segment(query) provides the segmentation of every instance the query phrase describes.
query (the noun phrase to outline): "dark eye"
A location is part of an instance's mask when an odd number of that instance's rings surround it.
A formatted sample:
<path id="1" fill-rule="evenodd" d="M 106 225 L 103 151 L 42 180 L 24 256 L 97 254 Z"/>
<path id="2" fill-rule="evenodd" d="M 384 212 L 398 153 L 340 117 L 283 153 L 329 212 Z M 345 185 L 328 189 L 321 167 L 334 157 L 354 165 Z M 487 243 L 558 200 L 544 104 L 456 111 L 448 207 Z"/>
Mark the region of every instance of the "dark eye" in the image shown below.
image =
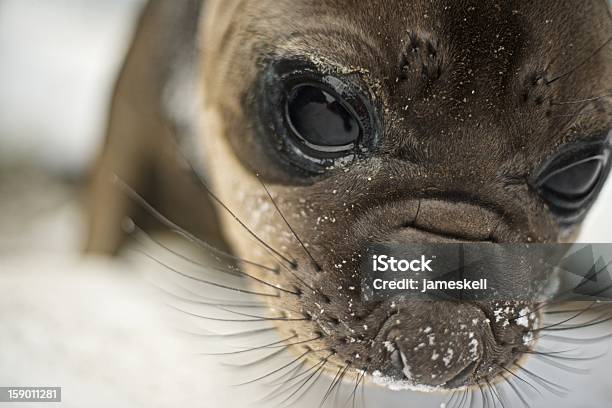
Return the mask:
<path id="1" fill-rule="evenodd" d="M 537 184 L 540 194 L 547 203 L 553 213 L 559 217 L 562 223 L 572 223 L 578 220 L 584 214 L 599 192 L 608 172 L 609 164 L 609 150 L 606 143 L 591 143 L 568 148 L 560 152 L 543 167 L 537 179 Z"/>
<path id="2" fill-rule="evenodd" d="M 323 73 L 320 68 L 307 61 L 301 60 L 282 60 L 272 63 L 264 74 L 261 91 L 260 120 L 265 133 L 272 138 L 270 145 L 275 151 L 280 163 L 287 164 L 299 174 L 312 175 L 321 174 L 331 167 L 345 165 L 366 154 L 374 147 L 378 128 L 374 109 L 367 89 L 356 74 L 350 75 Z"/>
<path id="3" fill-rule="evenodd" d="M 362 132 L 359 120 L 351 108 L 341 97 L 330 92 L 315 84 L 297 85 L 291 92 L 287 100 L 286 119 L 295 137 L 312 149 L 324 152 L 342 152 L 352 149 L 359 140 Z"/>
<path id="4" fill-rule="evenodd" d="M 597 183 L 602 173 L 604 166 L 605 156 L 601 155 L 584 159 L 580 161 L 566 166 L 549 174 L 543 182 L 542 187 L 551 193 L 569 200 L 582 198 L 589 194 Z"/>

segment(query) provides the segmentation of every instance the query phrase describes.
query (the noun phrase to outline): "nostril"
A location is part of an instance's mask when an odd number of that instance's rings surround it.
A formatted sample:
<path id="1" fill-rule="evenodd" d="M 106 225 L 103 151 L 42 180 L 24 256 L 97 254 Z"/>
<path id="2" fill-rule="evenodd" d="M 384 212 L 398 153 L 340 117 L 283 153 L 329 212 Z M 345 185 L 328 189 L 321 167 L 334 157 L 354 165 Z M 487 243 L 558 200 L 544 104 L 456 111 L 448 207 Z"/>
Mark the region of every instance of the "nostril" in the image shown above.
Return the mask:
<path id="1" fill-rule="evenodd" d="M 396 349 L 396 350 L 391 353 L 390 358 L 392 366 L 400 370 L 403 370 L 404 366 L 399 350 Z"/>

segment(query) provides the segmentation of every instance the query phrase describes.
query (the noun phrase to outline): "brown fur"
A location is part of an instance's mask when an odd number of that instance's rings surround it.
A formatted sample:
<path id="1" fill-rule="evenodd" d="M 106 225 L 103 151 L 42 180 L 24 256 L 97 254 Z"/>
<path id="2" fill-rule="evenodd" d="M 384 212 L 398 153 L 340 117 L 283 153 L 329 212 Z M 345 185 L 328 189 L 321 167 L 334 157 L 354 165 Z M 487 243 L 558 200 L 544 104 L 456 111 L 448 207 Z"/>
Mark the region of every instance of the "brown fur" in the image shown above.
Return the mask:
<path id="1" fill-rule="evenodd" d="M 475 305 L 444 302 L 367 304 L 359 297 L 358 258 L 364 241 L 388 239 L 403 243 L 456 239 L 504 242 L 555 242 L 567 238 L 575 229 L 562 229 L 529 184 L 534 173 L 560 146 L 610 128 L 610 97 L 579 105 L 581 114 L 574 114 L 576 106 L 554 104 L 608 94 L 612 88 L 612 47 L 599 48 L 609 40 L 612 25 L 606 1 L 584 1 L 579 8 L 575 1 L 383 1 L 227 0 L 207 2 L 199 21 L 201 52 L 196 59 L 201 69 L 196 85 L 205 91 L 196 133 L 208 179 L 217 196 L 266 243 L 297 261 L 294 272 L 286 264 L 278 277 L 247 267 L 250 273 L 298 291 L 298 295 L 283 293 L 275 305 L 286 311 L 288 317 L 308 320 L 278 325 L 281 330 L 297 333 L 302 340 L 321 334 L 321 339 L 307 345 L 313 349 L 335 348 L 330 360 L 342 367 L 349 360 L 353 369 L 377 370 L 394 378 L 400 376 L 383 344 L 390 340 L 405 353 L 412 370 L 412 384 L 453 387 L 493 378 L 525 351 L 516 345 L 526 331 L 514 324 L 504 327 L 489 320 L 497 303 Z M 269 62 L 288 56 L 306 57 L 323 70 L 352 76 L 366 84 L 384 130 L 377 150 L 366 158 L 331 170 L 324 175 L 304 180 L 270 158 L 257 119 L 260 80 Z M 182 180 L 172 159 L 162 162 L 157 154 L 170 145 L 164 122 L 171 119 L 159 115 L 160 94 L 155 92 L 161 78 L 150 73 L 159 59 L 152 56 L 158 44 L 147 38 L 164 27 L 160 1 L 153 1 L 146 12 L 116 92 L 108 140 L 95 179 L 90 248 L 111 250 L 119 246 L 118 220 L 131 210 L 126 201 L 104 181 L 112 170 L 138 189 L 146 188 L 152 168 L 172 181 L 161 186 L 161 196 L 171 200 L 165 208 L 172 213 L 171 203 L 203 203 L 203 196 Z M 252 239 L 227 211 L 217 209 L 222 232 L 238 255 L 269 265 L 283 264 Z M 184 225 L 220 241 L 211 203 L 183 207 Z M 265 181 L 281 210 L 323 270 L 318 272 L 271 204 L 259 180 Z M 447 365 L 431 359 L 432 353 L 455 348 L 455 355 Z M 479 342 L 477 365 L 468 354 L 469 333 L 474 333 Z M 508 303 L 514 315 L 527 304 Z"/>

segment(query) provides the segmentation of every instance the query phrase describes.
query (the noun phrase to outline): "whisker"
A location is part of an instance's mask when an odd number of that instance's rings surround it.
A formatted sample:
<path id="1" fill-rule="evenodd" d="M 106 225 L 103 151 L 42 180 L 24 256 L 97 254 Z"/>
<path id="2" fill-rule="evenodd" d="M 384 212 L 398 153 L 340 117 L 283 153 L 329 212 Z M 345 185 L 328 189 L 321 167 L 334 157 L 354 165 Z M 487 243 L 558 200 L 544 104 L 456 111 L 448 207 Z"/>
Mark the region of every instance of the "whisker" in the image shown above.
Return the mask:
<path id="1" fill-rule="evenodd" d="M 312 372 L 307 378 L 306 381 L 313 377 L 312 376 L 316 374 L 319 365 L 322 364 L 323 358 L 318 363 L 314 365 L 295 375 L 294 375 L 287 379 L 283 379 L 283 381 L 276 384 L 273 383 L 269 385 L 279 385 L 275 388 L 269 393 L 260 399 L 259 402 L 269 401 L 279 397 L 288 392 L 291 392 L 294 388 L 299 387 L 297 391 L 303 386 L 304 382 L 297 382 L 293 384 L 287 385 L 291 382 Z M 304 361 L 289 373 L 290 376 L 295 372 L 305 367 L 306 362 Z M 285 401 L 283 401 L 277 405 L 279 405 Z"/>
<path id="2" fill-rule="evenodd" d="M 454 390 L 444 404 L 445 407 L 450 407 L 454 400 L 457 395 L 458 391 L 456 390 Z"/>
<path id="3" fill-rule="evenodd" d="M 482 385 L 479 383 L 475 384 L 478 386 L 480 392 L 482 403 L 482 407 L 485 408 L 488 404 L 488 398 L 482 388 Z"/>
<path id="4" fill-rule="evenodd" d="M 264 345 L 254 347 L 240 350 L 228 352 L 210 353 L 197 353 L 200 354 L 212 356 L 233 355 L 246 353 L 263 349 L 268 348 L 271 346 L 277 345 L 291 339 L 297 337 L 297 334 L 294 334 L 293 336 Z M 285 349 L 289 348 L 292 345 L 281 345 L 282 348 Z"/>
<path id="5" fill-rule="evenodd" d="M 191 259 L 183 254 L 165 245 L 152 237 L 136 226 L 142 235 L 159 247 L 179 258 L 191 264 L 199 267 L 205 270 L 209 269 L 236 276 L 246 277 L 264 285 L 283 292 L 295 295 L 298 293 L 284 289 L 278 286 L 265 281 L 238 269 L 232 269 L 230 270 L 212 265 L 207 265 Z"/>
<path id="6" fill-rule="evenodd" d="M 468 388 L 463 391 L 463 395 L 460 404 L 459 408 L 463 408 L 468 402 L 469 400 L 471 403 L 471 392 Z"/>
<path id="7" fill-rule="evenodd" d="M 490 397 L 494 408 L 498 406 L 497 405 L 494 394 L 493 394 L 491 385 L 489 381 L 485 379 L 485 383 L 486 387 L 485 389 L 488 394 Z"/>
<path id="8" fill-rule="evenodd" d="M 362 404 L 361 404 L 363 408 L 367 407 L 366 406 L 365 399 L 365 380 L 361 382 L 361 393 L 360 395 Z"/>
<path id="9" fill-rule="evenodd" d="M 612 315 L 604 319 L 598 320 L 595 319 L 581 324 L 578 324 L 569 326 L 550 328 L 544 329 L 541 331 L 560 331 L 580 329 L 584 328 L 598 325 L 606 323 L 612 321 Z M 535 330 L 540 330 L 539 328 Z"/>
<path id="10" fill-rule="evenodd" d="M 222 303 L 228 300 L 223 300 L 207 298 L 179 284 L 174 284 L 178 287 L 196 297 L 198 299 L 189 298 L 185 296 L 176 294 L 171 292 L 166 289 L 154 284 L 152 285 L 164 293 L 181 301 L 196 304 L 213 307 L 217 309 L 244 316 L 250 316 L 242 312 L 238 312 L 228 308 L 230 307 L 234 308 L 259 309 L 269 309 L 274 310 L 278 308 L 278 305 L 273 305 L 254 302 L 246 302 L 232 301 L 232 303 Z M 295 313 L 300 313 L 291 308 L 285 307 L 281 311 L 289 311 Z"/>
<path id="11" fill-rule="evenodd" d="M 268 317 L 267 317 L 256 315 L 241 312 L 233 311 L 233 310 L 222 307 L 217 307 L 217 309 L 245 317 L 259 318 L 264 319 L 268 319 Z M 302 320 L 304 319 L 299 319 Z"/>
<path id="12" fill-rule="evenodd" d="M 322 336 L 318 336 L 305 340 L 303 340 L 289 344 L 291 346 L 308 343 L 314 341 L 318 340 L 322 338 Z M 274 347 L 267 347 L 270 348 L 276 348 Z"/>
<path id="13" fill-rule="evenodd" d="M 249 308 L 256 309 L 265 309 L 270 307 L 262 304 L 250 303 L 220 303 L 224 301 L 213 299 L 209 299 L 205 298 L 199 299 L 195 299 L 187 297 L 174 293 L 169 290 L 158 285 L 153 284 L 155 288 L 164 294 L 178 300 L 185 302 L 218 308 L 223 308 L 219 310 L 229 310 L 222 307 L 226 307 Z M 192 292 L 191 294 L 197 295 Z"/>
<path id="14" fill-rule="evenodd" d="M 335 389 L 333 392 L 334 396 L 334 405 L 338 406 L 338 400 L 340 392 L 340 389 L 342 385 L 342 382 L 348 371 L 352 365 L 352 362 L 348 362 L 346 368 L 342 373 Z"/>
<path id="15" fill-rule="evenodd" d="M 288 349 L 279 349 L 267 355 L 246 363 L 239 363 L 241 364 L 221 362 L 220 364 L 223 366 L 233 368 L 239 368 L 243 369 L 255 366 L 272 359 L 280 355 Z M 272 330 L 276 330 L 273 327 Z"/>
<path id="16" fill-rule="evenodd" d="M 577 289 L 585 285 L 589 280 L 585 279 L 578 284 L 556 295 L 557 299 L 548 302 L 544 302 L 532 311 L 524 315 L 520 315 L 516 317 L 508 320 L 511 322 L 513 322 L 532 313 L 536 312 L 551 305 L 559 304 L 567 301 L 563 299 L 563 296 L 573 293 Z M 610 261 L 601 268 L 591 275 L 588 276 L 589 279 L 593 279 L 603 272 L 606 271 L 609 266 L 612 265 L 612 261 Z M 588 308 L 589 309 L 593 307 L 591 304 Z M 597 303 L 597 301 L 594 302 Z"/>
<path id="17" fill-rule="evenodd" d="M 354 408 L 355 404 L 355 400 L 356 392 L 358 388 L 361 381 L 362 381 L 366 374 L 368 367 L 361 372 L 362 373 L 358 373 L 353 390 L 347 399 L 347 400 L 345 404 L 346 406 L 351 399 L 352 399 L 352 408 Z"/>
<path id="18" fill-rule="evenodd" d="M 509 374 L 515 378 L 519 380 L 530 387 L 531 388 L 542 397 L 542 393 L 536 387 L 526 380 L 520 376 L 502 365 L 497 364 L 499 365 L 497 366 L 501 368 L 504 370 Z"/>
<path id="19" fill-rule="evenodd" d="M 298 362 L 313 350 L 308 350 L 295 359 L 284 365 L 274 370 L 256 378 L 245 382 L 234 384 L 231 386 L 241 386 L 254 383 L 261 380 L 269 377 L 285 369 Z"/>
<path id="20" fill-rule="evenodd" d="M 536 354 L 534 357 L 547 364 L 554 367 L 570 372 L 577 374 L 584 375 L 589 374 L 590 370 L 571 366 L 558 362 L 546 356 Z"/>
<path id="21" fill-rule="evenodd" d="M 465 393 L 461 390 L 458 390 L 454 391 L 451 397 L 451 399 L 445 406 L 450 407 L 452 403 L 453 404 L 458 408 L 460 408 L 463 401 L 465 397 Z M 454 399 L 455 394 L 456 396 L 456 402 Z"/>
<path id="22" fill-rule="evenodd" d="M 298 266 L 296 260 L 290 260 L 281 253 L 270 246 L 259 237 L 235 215 L 235 213 L 228 207 L 213 193 L 204 179 L 184 153 L 179 146 L 176 146 L 178 154 L 180 154 L 186 164 L 198 180 L 200 185 L 204 188 L 208 195 L 216 202 L 237 222 L 254 238 L 270 252 L 275 258 L 278 257 L 290 266 L 290 268 L 283 263 L 280 264 L 284 268 L 296 278 L 301 283 L 316 293 L 317 291 L 309 285 L 291 269 L 297 269 Z"/>
<path id="23" fill-rule="evenodd" d="M 522 395 L 517 388 L 513 383 L 512 383 L 511 378 L 506 380 L 506 382 L 514 393 L 521 401 L 522 402 L 524 407 L 529 408 L 530 408 L 530 405 Z"/>
<path id="24" fill-rule="evenodd" d="M 300 283 L 309 289 L 314 293 L 317 293 L 317 290 L 307 283 L 297 274 L 296 273 L 294 269 L 297 269 L 297 263 L 293 268 L 293 266 L 290 268 L 283 264 L 280 264 L 282 268 L 283 268 L 289 273 L 295 277 Z"/>
<path id="25" fill-rule="evenodd" d="M 550 392 L 560 397 L 566 396 L 569 391 L 568 389 L 558 384 L 556 384 L 544 378 L 529 370 L 517 363 L 513 364 L 518 367 L 541 386 L 546 389 Z"/>
<path id="26" fill-rule="evenodd" d="M 258 181 L 259 181 L 273 205 L 276 210 L 292 234 L 294 236 L 310 259 L 317 272 L 320 272 L 322 269 L 311 253 L 307 248 L 301 239 L 295 231 L 282 212 L 273 198 L 267 187 L 264 182 L 260 178 L 258 174 L 256 176 Z"/>
<path id="27" fill-rule="evenodd" d="M 198 180 L 200 185 L 210 197 L 224 209 L 242 228 L 266 249 L 280 258 L 289 265 L 295 266 L 295 261 L 290 260 L 277 250 L 272 247 L 251 230 L 225 203 L 214 194 L 200 173 L 177 145 L 177 151 L 182 157 L 184 161 Z"/>
<path id="28" fill-rule="evenodd" d="M 130 198 L 144 209 L 148 213 L 174 233 L 199 246 L 207 249 L 221 256 L 243 263 L 274 272 L 276 269 L 251 261 L 243 259 L 220 249 L 197 237 L 175 223 L 163 215 L 134 190 L 122 180 L 116 173 L 113 177 L 112 182 L 116 185 Z M 132 220 L 128 219 L 132 224 Z"/>
<path id="29" fill-rule="evenodd" d="M 494 385 L 492 385 L 487 379 L 486 381 L 488 386 L 491 393 L 492 393 L 492 397 L 493 401 L 494 401 L 496 397 L 502 407 L 503 408 L 505 408 L 505 406 L 502 399 L 500 395 L 497 391 Z"/>
<path id="30" fill-rule="evenodd" d="M 304 360 L 298 364 L 298 365 L 285 375 L 286 378 L 277 378 L 267 382 L 266 383 L 267 386 L 278 386 L 270 393 L 273 394 L 280 391 L 282 395 L 281 391 L 282 386 L 286 386 L 290 383 L 299 378 L 303 377 L 316 367 L 316 365 L 309 368 L 307 368 L 307 360 Z M 303 372 L 299 370 L 306 368 Z"/>
<path id="31" fill-rule="evenodd" d="M 286 376 L 290 378 L 277 379 L 266 384 L 271 385 L 276 385 L 287 384 L 305 375 L 315 367 L 313 366 L 306 370 L 293 376 L 293 373 L 299 369 L 299 365 Z M 324 351 L 331 351 L 330 347 L 316 350 L 309 349 L 310 352 L 317 353 Z M 306 364 L 305 360 L 302 364 Z M 330 356 L 334 354 L 332 353 Z"/>
<path id="32" fill-rule="evenodd" d="M 319 405 L 319 408 L 323 407 L 327 399 L 332 392 L 336 385 L 336 383 L 340 377 L 340 375 L 342 371 L 347 369 L 348 368 L 348 364 L 343 367 L 339 367 L 337 372 L 335 376 L 333 378 L 330 384 Z"/>
<path id="33" fill-rule="evenodd" d="M 601 336 L 592 337 L 588 338 L 575 338 L 562 336 L 552 335 L 547 333 L 542 335 L 537 338 L 539 339 L 549 339 L 552 341 L 563 342 L 573 344 L 581 344 L 586 342 L 589 343 L 594 343 L 606 340 L 612 338 L 612 332 Z"/>
<path id="34" fill-rule="evenodd" d="M 132 220 L 132 233 L 138 243 L 140 243 L 143 247 L 147 245 L 147 243 L 139 237 L 143 236 L 148 243 L 152 243 L 159 248 L 186 262 L 199 267 L 205 270 L 207 269 L 211 269 L 225 273 L 234 276 L 241 276 L 238 268 L 230 264 L 227 264 L 227 269 L 213 265 L 209 265 L 193 260 L 186 255 L 174 249 L 155 238 L 150 234 L 147 233 L 142 229 Z M 220 261 L 219 257 L 215 257 L 216 261 Z"/>
<path id="35" fill-rule="evenodd" d="M 535 351 L 524 351 L 523 353 L 527 354 L 531 354 L 537 356 L 569 361 L 591 361 L 596 360 L 606 355 L 608 353 L 604 353 L 594 356 L 584 357 L 568 356 L 564 356 L 556 355 L 559 353 L 552 352 L 548 353 Z"/>
<path id="36" fill-rule="evenodd" d="M 546 80 L 546 83 L 549 85 L 572 74 L 577 70 L 586 64 L 607 46 L 612 41 L 612 37 L 610 37 L 590 55 L 585 59 L 575 66 L 566 72 L 555 77 L 549 80 Z"/>
<path id="37" fill-rule="evenodd" d="M 553 310 L 544 312 L 544 314 L 549 315 L 566 314 L 571 313 L 575 313 L 579 312 L 584 309 L 566 309 L 562 310 Z M 598 305 L 591 308 L 591 311 L 594 311 L 605 308 L 610 308 L 609 304 L 602 303 Z"/>
<path id="38" fill-rule="evenodd" d="M 168 265 L 151 255 L 147 253 L 142 250 L 136 249 L 131 249 L 145 256 L 168 270 L 173 272 L 182 277 L 219 288 L 237 292 L 247 294 L 249 294 L 266 297 L 273 297 L 278 298 L 280 294 L 275 294 L 260 292 L 253 291 L 246 289 L 237 288 L 214 282 L 193 276 L 182 272 Z"/>
<path id="39" fill-rule="evenodd" d="M 465 406 L 468 408 L 472 408 L 474 401 L 474 396 L 475 390 L 471 389 L 472 388 L 468 388 L 465 390 L 466 392 L 465 402 L 462 403 L 462 407 Z"/>
<path id="40" fill-rule="evenodd" d="M 594 301 L 587 307 L 570 317 L 559 322 L 555 323 L 545 326 L 532 330 L 532 332 L 534 332 L 552 329 L 553 328 L 564 324 L 582 315 L 591 309 L 598 302 Z"/>
<path id="41" fill-rule="evenodd" d="M 288 405 L 284 408 L 290 408 L 306 395 L 319 380 L 323 373 L 329 357 L 324 360 L 323 364 L 319 367 L 313 375 L 316 374 L 313 381 L 291 402 L 292 403 Z M 291 395 L 279 404 L 288 403 L 293 395 Z M 310 380 L 309 377 L 304 383 L 305 386 Z M 300 390 L 298 389 L 296 392 Z"/>
<path id="42" fill-rule="evenodd" d="M 185 334 L 201 337 L 208 338 L 230 338 L 250 336 L 264 333 L 277 330 L 275 327 L 269 327 L 267 328 L 257 329 L 238 332 L 229 333 L 225 334 L 212 332 L 204 333 L 190 331 L 183 329 L 175 329 Z"/>
<path id="43" fill-rule="evenodd" d="M 307 320 L 303 318 L 295 319 L 283 317 L 257 317 L 253 319 L 229 319 L 219 318 L 202 315 L 184 310 L 175 306 L 166 304 L 167 307 L 171 308 L 188 315 L 195 317 L 201 318 L 206 320 L 228 322 L 236 322 L 249 323 L 254 322 L 277 321 L 300 321 Z"/>
<path id="44" fill-rule="evenodd" d="M 278 404 L 281 405 L 287 402 L 295 395 L 305 386 L 309 383 L 312 378 L 320 372 L 322 373 L 322 371 L 326 364 L 329 358 L 333 353 L 317 364 L 318 368 L 303 382 L 302 382 L 300 386 L 287 397 Z M 313 386 L 315 382 L 314 382 L 304 391 L 306 392 Z M 299 394 L 302 395 L 304 394 Z"/>
<path id="45" fill-rule="evenodd" d="M 591 109 L 587 110 L 580 110 L 576 112 L 564 114 L 558 114 L 552 115 L 549 117 L 556 118 L 571 118 L 578 117 L 583 115 L 587 115 L 591 114 L 596 113 L 600 110 L 597 109 Z"/>
<path id="46" fill-rule="evenodd" d="M 567 101 L 555 102 L 551 102 L 552 105 L 566 105 L 584 103 L 588 102 L 597 101 L 597 100 L 612 96 L 612 93 L 608 94 L 602 95 L 595 97 L 587 98 L 579 100 Z"/>

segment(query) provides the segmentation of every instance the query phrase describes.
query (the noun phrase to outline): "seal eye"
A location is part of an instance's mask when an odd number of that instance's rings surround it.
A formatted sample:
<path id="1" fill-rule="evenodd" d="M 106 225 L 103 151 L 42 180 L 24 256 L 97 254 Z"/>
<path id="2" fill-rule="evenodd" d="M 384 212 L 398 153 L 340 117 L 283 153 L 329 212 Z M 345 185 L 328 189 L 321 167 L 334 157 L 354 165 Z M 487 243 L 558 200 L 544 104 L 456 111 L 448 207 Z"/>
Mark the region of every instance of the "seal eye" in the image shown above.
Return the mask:
<path id="1" fill-rule="evenodd" d="M 602 173 L 604 166 L 605 156 L 594 156 L 568 165 L 549 174 L 543 182 L 542 187 L 550 193 L 568 200 L 579 199 L 589 194 L 597 183 Z"/>
<path id="2" fill-rule="evenodd" d="M 569 224 L 578 221 L 595 199 L 604 182 L 609 169 L 609 148 L 606 143 L 592 142 L 564 149 L 545 165 L 537 178 L 537 186 L 540 194 L 547 203 L 554 214 L 559 218 L 562 223 Z"/>
<path id="3" fill-rule="evenodd" d="M 295 86 L 287 99 L 285 118 L 291 129 L 293 136 L 313 150 L 324 152 L 344 152 L 352 149 L 359 140 L 362 132 L 359 120 L 350 106 L 338 95 L 324 89 L 315 83 Z"/>
<path id="4" fill-rule="evenodd" d="M 297 57 L 271 61 L 263 72 L 260 87 L 256 89 L 258 97 L 256 108 L 257 116 L 256 126 L 267 151 L 288 177 L 298 177 L 303 181 L 336 167 L 345 166 L 369 154 L 375 147 L 380 127 L 369 88 L 359 73 L 340 73 L 331 68 L 327 69 L 303 58 Z"/>

